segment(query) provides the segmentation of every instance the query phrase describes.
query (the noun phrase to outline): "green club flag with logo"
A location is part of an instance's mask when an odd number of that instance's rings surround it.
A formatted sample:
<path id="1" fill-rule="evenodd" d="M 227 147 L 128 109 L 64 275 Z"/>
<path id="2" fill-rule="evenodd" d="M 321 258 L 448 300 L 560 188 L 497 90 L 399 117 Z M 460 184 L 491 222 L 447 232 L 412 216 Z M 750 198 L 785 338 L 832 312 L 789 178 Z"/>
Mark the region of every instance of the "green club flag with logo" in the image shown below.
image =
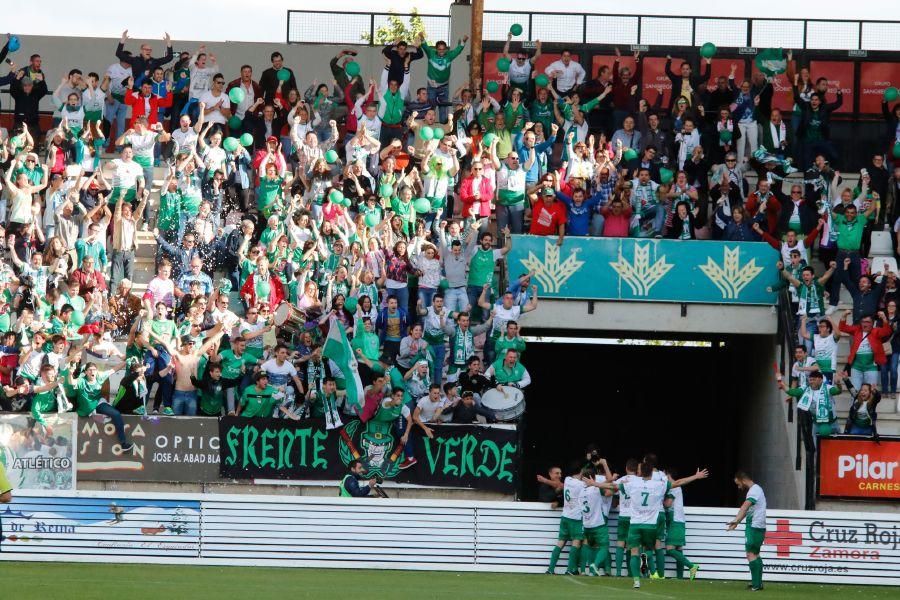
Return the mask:
<path id="1" fill-rule="evenodd" d="M 781 48 L 776 49 L 766 49 L 758 53 L 755 58 L 755 64 L 759 70 L 768 76 L 773 76 L 785 72 L 787 68 L 787 61 Z"/>
<path id="2" fill-rule="evenodd" d="M 347 337 L 345 328 L 341 322 L 332 316 L 330 322 L 329 331 L 323 347 L 322 355 L 334 361 L 346 379 L 347 405 L 355 408 L 359 414 L 362 410 L 364 401 L 364 389 L 358 371 L 358 364 Z"/>

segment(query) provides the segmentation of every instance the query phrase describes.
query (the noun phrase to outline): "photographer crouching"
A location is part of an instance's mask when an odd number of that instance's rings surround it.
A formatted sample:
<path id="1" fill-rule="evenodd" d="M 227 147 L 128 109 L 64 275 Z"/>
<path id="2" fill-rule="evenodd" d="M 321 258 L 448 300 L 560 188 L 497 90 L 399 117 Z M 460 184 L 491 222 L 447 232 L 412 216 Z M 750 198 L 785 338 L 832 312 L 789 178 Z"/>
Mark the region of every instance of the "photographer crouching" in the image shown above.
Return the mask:
<path id="1" fill-rule="evenodd" d="M 349 472 L 343 479 L 339 485 L 339 495 L 343 497 L 369 497 L 374 490 L 378 494 L 377 484 L 380 483 L 379 478 L 373 477 L 366 480 L 364 476 L 365 472 L 365 468 L 362 462 L 357 459 L 353 459 L 348 466 Z M 361 486 L 361 482 L 366 482 L 362 485 Z"/>

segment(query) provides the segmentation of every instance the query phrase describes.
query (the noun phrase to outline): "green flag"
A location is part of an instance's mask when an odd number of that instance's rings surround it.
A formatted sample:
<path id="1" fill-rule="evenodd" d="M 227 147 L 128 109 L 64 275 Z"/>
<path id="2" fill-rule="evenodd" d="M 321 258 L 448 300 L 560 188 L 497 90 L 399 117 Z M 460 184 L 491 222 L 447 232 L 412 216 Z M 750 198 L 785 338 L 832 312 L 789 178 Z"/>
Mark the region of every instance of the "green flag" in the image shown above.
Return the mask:
<path id="1" fill-rule="evenodd" d="M 787 61 L 783 53 L 783 49 L 766 49 L 758 53 L 755 58 L 755 64 L 759 70 L 768 76 L 773 76 L 785 72 L 787 68 Z"/>
<path id="2" fill-rule="evenodd" d="M 364 389 L 358 371 L 358 364 L 347 337 L 345 328 L 341 322 L 332 316 L 330 323 L 328 334 L 324 344 L 322 353 L 324 357 L 331 359 L 338 367 L 344 376 L 346 383 L 347 406 L 356 408 L 357 412 L 361 413 L 364 402 Z"/>

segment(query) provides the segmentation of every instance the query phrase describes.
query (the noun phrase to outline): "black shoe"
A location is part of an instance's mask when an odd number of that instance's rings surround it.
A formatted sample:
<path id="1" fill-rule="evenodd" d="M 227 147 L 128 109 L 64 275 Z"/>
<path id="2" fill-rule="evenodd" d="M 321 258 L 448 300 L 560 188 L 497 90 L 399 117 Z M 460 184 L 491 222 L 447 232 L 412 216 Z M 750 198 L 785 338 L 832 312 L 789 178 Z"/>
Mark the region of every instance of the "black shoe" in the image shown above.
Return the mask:
<path id="1" fill-rule="evenodd" d="M 751 586 L 750 589 L 750 591 L 762 591 L 763 589 L 763 587 L 762 586 L 756 587 Z"/>
<path id="2" fill-rule="evenodd" d="M 642 553 L 640 556 L 641 563 L 640 568 L 641 577 L 645 577 L 649 575 L 649 566 L 647 556 L 646 554 Z"/>

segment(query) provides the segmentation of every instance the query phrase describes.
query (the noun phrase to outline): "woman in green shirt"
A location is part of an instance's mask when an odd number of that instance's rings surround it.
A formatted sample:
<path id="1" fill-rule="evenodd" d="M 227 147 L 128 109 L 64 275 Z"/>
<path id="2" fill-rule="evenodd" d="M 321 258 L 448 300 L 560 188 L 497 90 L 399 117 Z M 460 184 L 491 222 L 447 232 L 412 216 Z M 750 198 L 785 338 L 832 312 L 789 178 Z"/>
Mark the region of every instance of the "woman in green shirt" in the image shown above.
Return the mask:
<path id="1" fill-rule="evenodd" d="M 285 179 L 279 176 L 277 167 L 274 161 L 267 162 L 264 160 L 261 164 L 259 170 L 259 184 L 257 190 L 257 207 L 263 215 L 267 219 L 283 206 Z"/>

